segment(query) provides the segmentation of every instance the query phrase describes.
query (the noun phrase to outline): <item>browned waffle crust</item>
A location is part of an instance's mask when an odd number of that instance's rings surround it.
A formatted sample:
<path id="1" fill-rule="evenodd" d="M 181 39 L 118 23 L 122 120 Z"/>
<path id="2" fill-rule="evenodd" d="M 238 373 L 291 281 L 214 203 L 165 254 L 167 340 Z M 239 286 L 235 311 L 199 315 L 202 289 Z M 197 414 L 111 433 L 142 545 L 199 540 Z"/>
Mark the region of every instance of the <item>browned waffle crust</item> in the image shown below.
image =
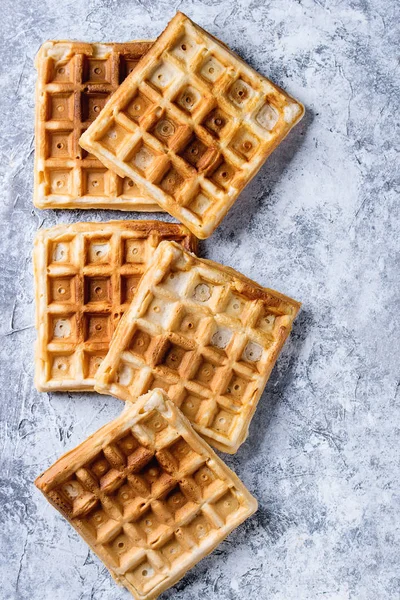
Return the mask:
<path id="1" fill-rule="evenodd" d="M 234 529 L 257 509 L 257 503 L 237 477 L 193 430 L 188 421 L 170 401 L 161 389 L 138 398 L 134 406 L 128 402 L 121 416 L 105 426 L 79 446 L 66 454 L 36 480 L 36 484 L 50 502 L 75 528 L 104 563 L 118 583 L 124 585 L 137 600 L 151 600 L 178 581 L 185 572 L 210 552 Z"/>
<path id="2" fill-rule="evenodd" d="M 200 238 L 207 238 L 218 225 L 245 186 L 255 174 L 268 156 L 304 114 L 303 106 L 270 81 L 256 72 L 223 44 L 195 24 L 182 13 L 177 13 L 163 33 L 116 92 L 101 114 L 81 137 L 80 144 L 121 176 L 130 177 L 161 206 L 181 221 Z"/>
<path id="3" fill-rule="evenodd" d="M 37 75 L 35 131 L 35 167 L 34 204 L 40 208 L 102 208 L 145 211 L 157 211 L 162 210 L 154 200 L 144 193 L 128 178 L 122 178 L 106 168 L 94 155 L 89 154 L 79 146 L 79 138 L 93 120 L 98 116 L 108 99 L 151 46 L 152 42 L 132 42 L 121 44 L 88 43 L 67 41 L 51 41 L 43 44 L 36 58 Z"/>
<path id="4" fill-rule="evenodd" d="M 199 259 L 173 242 L 162 242 L 158 247 L 138 287 L 134 298 L 115 332 L 109 351 L 96 375 L 96 390 L 130 401 L 149 389 L 163 388 L 191 422 L 195 429 L 215 447 L 225 452 L 234 453 L 247 436 L 248 428 L 260 397 L 281 349 L 290 331 L 300 304 L 292 299 L 260 286 L 231 269 L 210 261 Z"/>
<path id="5" fill-rule="evenodd" d="M 33 253 L 36 290 L 36 324 L 37 332 L 35 385 L 41 391 L 68 390 L 93 390 L 95 372 L 107 352 L 112 334 L 121 316 L 131 300 L 147 263 L 161 240 L 175 240 L 188 250 L 196 251 L 197 241 L 184 226 L 156 221 L 117 221 L 106 223 L 77 223 L 69 226 L 61 225 L 38 232 Z"/>

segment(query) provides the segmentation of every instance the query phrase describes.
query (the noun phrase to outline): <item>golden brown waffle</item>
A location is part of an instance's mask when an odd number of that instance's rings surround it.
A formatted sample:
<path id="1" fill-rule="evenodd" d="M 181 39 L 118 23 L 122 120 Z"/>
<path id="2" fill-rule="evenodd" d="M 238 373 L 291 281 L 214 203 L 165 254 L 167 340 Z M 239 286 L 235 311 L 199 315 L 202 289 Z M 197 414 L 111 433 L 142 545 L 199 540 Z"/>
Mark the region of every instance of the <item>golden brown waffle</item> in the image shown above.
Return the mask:
<path id="1" fill-rule="evenodd" d="M 148 194 L 140 192 L 139 188 L 128 178 L 122 178 L 105 168 L 103 164 L 79 146 L 79 139 L 82 133 L 97 116 L 111 95 L 135 66 L 139 60 L 151 46 L 153 42 L 134 42 L 119 44 L 88 43 L 65 41 L 51 41 L 43 44 L 36 58 L 38 76 L 36 90 L 36 118 L 35 133 L 36 137 L 34 203 L 38 208 L 102 208 L 145 211 L 158 211 L 162 210 Z"/>
<path id="2" fill-rule="evenodd" d="M 197 251 L 197 241 L 184 226 L 156 221 L 116 221 L 107 223 L 79 223 L 67 226 L 61 225 L 38 232 L 34 247 L 34 266 L 36 290 L 36 325 L 38 336 L 36 344 L 36 368 L 35 383 L 38 391 L 71 390 L 93 390 L 95 372 L 107 352 L 112 334 L 121 316 L 131 300 L 147 263 L 161 240 L 175 240 L 188 250 Z"/>
<path id="3" fill-rule="evenodd" d="M 138 287 L 134 298 L 115 333 L 108 353 L 96 375 L 95 390 L 132 401 L 148 389 L 163 388 L 189 419 L 196 430 L 212 445 L 225 452 L 234 453 L 247 436 L 249 424 L 263 390 L 300 306 L 297 302 L 276 292 L 263 288 L 231 269 L 210 261 L 199 259 L 172 242 L 161 242 Z"/>
<path id="4" fill-rule="evenodd" d="M 121 176 L 129 177 L 151 196 L 162 207 L 181 221 L 200 238 L 207 238 L 219 224 L 241 191 L 255 174 L 268 156 L 303 115 L 304 107 L 267 79 L 256 72 L 218 40 L 196 25 L 182 13 L 178 13 L 118 90 L 102 113 L 81 137 L 80 144 Z"/>
<path id="5" fill-rule="evenodd" d="M 137 600 L 151 600 L 178 581 L 189 569 L 210 552 L 234 529 L 257 510 L 257 503 L 237 477 L 194 431 L 187 420 L 161 389 L 140 397 L 135 404 L 128 403 L 120 417 L 105 426 L 75 449 L 66 454 L 36 480 L 36 484 L 50 502 L 75 528 L 104 563 L 116 581 L 125 586 Z"/>

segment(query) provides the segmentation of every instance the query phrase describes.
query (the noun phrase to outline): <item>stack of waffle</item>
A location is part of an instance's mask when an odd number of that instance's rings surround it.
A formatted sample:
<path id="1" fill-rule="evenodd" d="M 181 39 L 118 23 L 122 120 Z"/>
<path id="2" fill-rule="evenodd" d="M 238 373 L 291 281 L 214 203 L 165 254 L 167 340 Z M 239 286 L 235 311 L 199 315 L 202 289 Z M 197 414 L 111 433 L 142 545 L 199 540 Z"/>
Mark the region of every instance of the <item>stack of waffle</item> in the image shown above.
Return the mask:
<path id="1" fill-rule="evenodd" d="M 303 106 L 247 65 L 227 47 L 179 12 L 155 43 L 93 44 L 74 42 L 46 42 L 37 56 L 35 203 L 40 208 L 115 208 L 123 210 L 166 211 L 181 221 L 182 225 L 155 221 L 120 221 L 59 226 L 39 232 L 35 240 L 34 265 L 36 288 L 36 385 L 39 391 L 90 390 L 112 395 L 126 402 L 123 414 L 60 459 L 36 480 L 36 485 L 90 545 L 117 581 L 129 589 L 136 599 L 156 598 L 256 510 L 256 501 L 211 448 L 234 454 L 246 438 L 252 416 L 300 306 L 295 300 L 255 283 L 229 267 L 196 257 L 198 238 L 208 238 L 267 157 L 303 115 Z"/>

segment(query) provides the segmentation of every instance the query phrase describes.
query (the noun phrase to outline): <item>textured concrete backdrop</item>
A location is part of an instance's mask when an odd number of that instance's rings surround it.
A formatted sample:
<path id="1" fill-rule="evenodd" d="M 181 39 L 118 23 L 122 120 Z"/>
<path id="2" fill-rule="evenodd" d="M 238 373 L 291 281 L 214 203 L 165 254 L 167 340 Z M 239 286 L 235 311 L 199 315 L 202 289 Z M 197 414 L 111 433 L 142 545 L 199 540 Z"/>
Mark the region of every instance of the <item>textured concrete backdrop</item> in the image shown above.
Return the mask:
<path id="1" fill-rule="evenodd" d="M 0 598 L 35 600 L 127 600 L 130 594 L 117 588 L 104 568 L 62 518 L 46 502 L 31 482 L 66 450 L 73 447 L 122 409 L 119 400 L 93 394 L 38 394 L 33 387 L 33 294 L 31 253 L 33 236 L 38 227 L 80 220 L 101 220 L 126 217 L 119 212 L 39 211 L 32 207 L 34 55 L 47 38 L 119 41 L 157 36 L 178 7 L 237 51 L 248 62 L 304 102 L 307 112 L 302 122 L 272 156 L 211 239 L 202 244 L 202 255 L 232 266 L 265 285 L 273 287 L 302 301 L 303 309 L 259 405 L 247 442 L 229 462 L 260 502 L 260 510 L 163 598 L 236 600 L 244 597 L 280 600 L 400 599 L 399 548 L 399 485 L 400 397 L 398 376 L 399 352 L 399 230 L 399 145 L 399 5 L 397 0 L 208 0 L 197 2 L 128 0 L 0 0 L 1 79 L 1 275 L 0 588 Z"/>

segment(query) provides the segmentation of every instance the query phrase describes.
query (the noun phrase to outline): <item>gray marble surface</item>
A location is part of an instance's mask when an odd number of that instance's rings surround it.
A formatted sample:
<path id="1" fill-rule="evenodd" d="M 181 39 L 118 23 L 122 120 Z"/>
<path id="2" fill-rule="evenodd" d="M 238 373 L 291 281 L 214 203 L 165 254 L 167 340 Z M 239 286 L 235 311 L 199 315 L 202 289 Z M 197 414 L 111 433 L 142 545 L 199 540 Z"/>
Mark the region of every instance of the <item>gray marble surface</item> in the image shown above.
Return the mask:
<path id="1" fill-rule="evenodd" d="M 128 599 L 129 593 L 118 589 L 95 556 L 33 486 L 33 479 L 59 456 L 121 411 L 119 400 L 93 394 L 39 394 L 33 387 L 34 310 L 31 253 L 33 236 L 38 227 L 73 221 L 124 218 L 122 213 L 35 210 L 32 204 L 34 55 L 45 39 L 124 40 L 157 36 L 178 7 L 241 54 L 253 66 L 304 102 L 307 116 L 265 164 L 212 238 L 202 244 L 202 255 L 235 267 L 259 282 L 303 301 L 303 308 L 261 400 L 246 443 L 235 456 L 225 459 L 259 500 L 260 511 L 162 598 L 236 600 L 244 597 L 280 600 L 400 599 L 399 548 L 399 336 L 399 231 L 399 130 L 399 5 L 397 0 L 214 0 L 176 2 L 136 0 L 2 0 L 0 8 L 1 82 L 1 267 L 0 597 L 9 600 L 95 600 Z"/>

